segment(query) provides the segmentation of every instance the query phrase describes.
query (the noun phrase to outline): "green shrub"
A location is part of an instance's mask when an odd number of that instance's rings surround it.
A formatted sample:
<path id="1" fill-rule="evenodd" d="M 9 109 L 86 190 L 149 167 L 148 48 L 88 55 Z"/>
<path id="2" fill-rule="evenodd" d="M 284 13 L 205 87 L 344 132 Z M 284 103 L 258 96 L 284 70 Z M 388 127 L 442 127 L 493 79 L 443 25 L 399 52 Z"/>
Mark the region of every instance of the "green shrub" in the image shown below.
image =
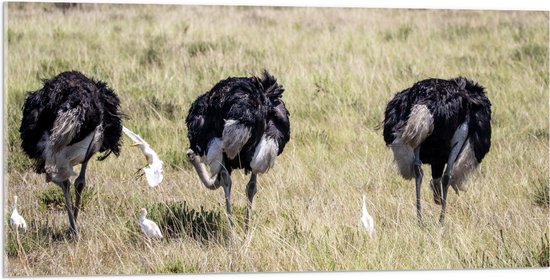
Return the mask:
<path id="1" fill-rule="evenodd" d="M 166 273 L 170 274 L 181 273 L 194 273 L 199 271 L 196 267 L 190 267 L 188 266 L 180 260 L 176 260 L 168 263 L 157 272 L 160 273 Z"/>
<path id="2" fill-rule="evenodd" d="M 211 240 L 217 238 L 221 233 L 221 225 L 224 220 L 219 212 L 206 211 L 201 205 L 199 211 L 189 208 L 186 202 L 173 202 L 169 203 L 159 203 L 147 208 L 148 214 L 148 218 L 156 222 L 163 233 L 167 237 L 180 237 L 184 234 L 201 241 Z"/>
<path id="3" fill-rule="evenodd" d="M 37 195 L 38 197 L 39 205 L 44 208 L 51 209 L 65 209 L 65 198 L 62 190 L 58 185 L 51 184 L 47 189 L 41 192 Z M 81 204 L 80 208 L 82 212 L 91 200 L 92 201 L 96 195 L 96 190 L 88 186 L 83 189 L 81 200 Z M 75 187 L 71 185 L 71 190 L 70 190 L 72 201 L 71 203 L 74 203 L 75 197 Z"/>

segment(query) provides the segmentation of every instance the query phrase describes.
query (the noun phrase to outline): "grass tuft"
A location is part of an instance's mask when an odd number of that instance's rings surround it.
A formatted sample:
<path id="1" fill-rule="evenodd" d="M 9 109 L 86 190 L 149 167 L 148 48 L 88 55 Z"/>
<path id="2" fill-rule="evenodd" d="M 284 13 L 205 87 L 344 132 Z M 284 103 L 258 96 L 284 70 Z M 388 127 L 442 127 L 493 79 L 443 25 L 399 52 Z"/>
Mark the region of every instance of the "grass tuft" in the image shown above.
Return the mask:
<path id="1" fill-rule="evenodd" d="M 550 205 L 550 200 L 549 198 L 550 194 L 550 190 L 549 186 L 550 182 L 548 177 L 542 177 L 538 178 L 529 180 L 531 181 L 528 187 L 533 189 L 533 196 L 534 204 L 540 207 L 543 207 L 547 209 Z"/>
<path id="2" fill-rule="evenodd" d="M 210 51 L 215 49 L 215 44 L 210 42 L 200 41 L 198 42 L 193 42 L 188 45 L 187 49 L 190 56 L 193 57 L 204 54 Z"/>
<path id="3" fill-rule="evenodd" d="M 513 59 L 520 61 L 529 61 L 540 62 L 548 58 L 548 45 L 543 45 L 531 43 L 527 44 L 522 46 L 515 51 L 513 55 Z"/>
<path id="4" fill-rule="evenodd" d="M 541 245 L 539 250 L 535 257 L 537 261 L 539 266 L 544 267 L 550 267 L 550 248 L 549 243 L 548 232 L 541 237 Z"/>

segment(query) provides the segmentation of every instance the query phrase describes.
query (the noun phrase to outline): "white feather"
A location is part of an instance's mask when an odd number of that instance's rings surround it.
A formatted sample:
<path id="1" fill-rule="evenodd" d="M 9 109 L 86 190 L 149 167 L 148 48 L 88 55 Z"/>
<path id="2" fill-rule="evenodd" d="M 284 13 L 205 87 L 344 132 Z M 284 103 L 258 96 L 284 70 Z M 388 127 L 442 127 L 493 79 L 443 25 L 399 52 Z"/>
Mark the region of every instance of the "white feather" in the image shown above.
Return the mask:
<path id="1" fill-rule="evenodd" d="M 453 167 L 452 172 L 452 176 L 449 183 L 456 191 L 466 191 L 466 187 L 464 183 L 466 183 L 467 175 L 475 169 L 479 163 L 476 158 L 472 145 L 471 140 L 467 140 Z"/>
<path id="2" fill-rule="evenodd" d="M 147 212 L 145 208 L 141 208 L 140 213 L 140 223 L 142 232 L 149 238 L 152 239 L 162 239 L 163 237 L 161 232 L 158 226 L 155 222 L 151 220 L 146 218 Z"/>
<path id="3" fill-rule="evenodd" d="M 58 152 L 54 152 L 51 140 L 51 136 L 45 131 L 38 143 L 38 145 L 42 150 L 42 157 L 45 161 L 45 171 L 53 182 L 62 182 L 73 176 L 79 175 L 73 170 L 73 166 L 80 164 L 85 160 L 86 153 L 91 141 L 93 140 L 92 149 L 92 154 L 96 152 L 100 149 L 100 144 L 102 141 L 102 134 L 103 130 L 101 126 L 98 126 L 95 131 L 91 132 L 82 140 L 71 145 L 60 148 Z"/>
<path id="4" fill-rule="evenodd" d="M 261 139 L 260 143 L 256 147 L 254 155 L 250 163 L 251 169 L 252 167 L 253 172 L 260 173 L 264 173 L 268 171 L 274 165 L 277 155 L 278 150 L 278 146 L 277 142 L 273 139 L 269 138 L 264 134 Z"/>
<path id="5" fill-rule="evenodd" d="M 221 138 L 215 137 L 209 142 L 208 147 L 206 158 L 206 163 L 209 165 L 211 174 L 216 175 L 221 171 L 223 163 L 223 142 Z"/>
<path id="6" fill-rule="evenodd" d="M 390 146 L 393 152 L 394 160 L 397 164 L 398 169 L 403 178 L 408 179 L 406 180 L 414 178 L 414 173 L 413 169 L 414 165 L 414 150 L 408 145 L 403 143 L 400 132 L 395 135 L 396 138 Z"/>
<path id="7" fill-rule="evenodd" d="M 17 196 L 14 196 L 13 209 L 10 219 L 10 224 L 16 228 L 16 229 L 23 228 L 25 232 L 27 229 L 27 224 L 24 218 L 18 213 L 17 208 Z"/>
<path id="8" fill-rule="evenodd" d="M 236 120 L 228 119 L 230 120 L 225 120 L 224 129 L 222 133 L 223 148 L 228 158 L 233 159 L 238 155 L 243 147 L 248 141 L 252 134 L 251 128 L 243 124 Z"/>
<path id="9" fill-rule="evenodd" d="M 369 214 L 366 207 L 366 199 L 364 194 L 362 197 L 362 212 L 361 221 L 369 236 L 373 236 L 372 235 L 374 231 L 374 222 L 373 218 Z"/>
<path id="10" fill-rule="evenodd" d="M 148 143 L 143 140 L 140 136 L 134 133 L 127 128 L 123 126 L 123 131 L 135 144 L 142 152 L 146 158 L 148 165 L 143 169 L 145 173 L 147 181 L 150 187 L 156 187 L 162 182 L 163 178 L 163 163 L 158 156 L 158 154 L 152 149 Z"/>
<path id="11" fill-rule="evenodd" d="M 420 145 L 433 131 L 434 127 L 434 121 L 433 116 L 430 111 L 426 105 L 414 105 L 411 111 L 406 124 L 402 131 L 402 141 L 413 149 Z"/>

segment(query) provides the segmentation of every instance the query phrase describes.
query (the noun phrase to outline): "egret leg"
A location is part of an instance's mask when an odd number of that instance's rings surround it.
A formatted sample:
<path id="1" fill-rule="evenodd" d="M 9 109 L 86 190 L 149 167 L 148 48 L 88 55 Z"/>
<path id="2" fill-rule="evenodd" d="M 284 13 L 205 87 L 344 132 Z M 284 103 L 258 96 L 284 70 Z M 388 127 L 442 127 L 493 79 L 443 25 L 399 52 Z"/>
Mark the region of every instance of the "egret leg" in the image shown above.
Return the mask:
<path id="1" fill-rule="evenodd" d="M 77 229 L 74 216 L 73 213 L 73 209 L 71 205 L 70 188 L 70 184 L 69 180 L 67 180 L 58 185 L 63 189 L 63 191 L 65 199 L 65 204 L 69 219 L 69 221 L 72 233 L 77 234 Z"/>
<path id="2" fill-rule="evenodd" d="M 231 190 L 231 186 L 232 184 L 230 176 L 228 172 L 224 167 L 220 172 L 219 175 L 221 178 L 221 182 L 223 183 L 224 195 L 225 193 L 226 210 L 228 221 L 232 229 L 234 226 L 234 224 L 232 220 L 232 214 L 230 202 Z"/>
<path id="3" fill-rule="evenodd" d="M 248 231 L 250 218 L 251 214 L 253 198 L 257 191 L 256 184 L 257 179 L 257 175 L 256 173 L 252 173 L 249 183 L 247 185 L 247 196 L 248 200 L 247 211 L 245 221 L 245 230 Z"/>
<path id="4" fill-rule="evenodd" d="M 441 214 L 439 220 L 440 224 L 443 224 L 445 217 L 446 210 L 447 194 L 450 180 L 452 175 L 452 171 L 454 164 L 464 145 L 468 137 L 468 125 L 466 121 L 458 127 L 453 136 L 451 143 L 453 147 L 450 154 L 445 171 L 442 178 L 442 202 L 441 200 L 442 208 Z"/>
<path id="5" fill-rule="evenodd" d="M 220 179 L 218 174 L 216 178 L 213 177 L 215 176 L 210 176 L 209 172 L 206 169 L 203 163 L 200 162 L 199 157 L 195 154 L 193 150 L 189 149 L 187 152 L 187 157 L 188 161 L 192 164 L 196 171 L 201 181 L 205 186 L 206 187 L 213 190 L 219 188 L 221 184 Z"/>
<path id="6" fill-rule="evenodd" d="M 423 176 L 423 172 L 421 167 L 420 154 L 420 146 L 418 146 L 418 147 L 414 149 L 414 170 L 416 181 L 416 200 L 417 216 L 419 224 L 422 224 L 421 206 L 420 197 L 420 190 Z"/>

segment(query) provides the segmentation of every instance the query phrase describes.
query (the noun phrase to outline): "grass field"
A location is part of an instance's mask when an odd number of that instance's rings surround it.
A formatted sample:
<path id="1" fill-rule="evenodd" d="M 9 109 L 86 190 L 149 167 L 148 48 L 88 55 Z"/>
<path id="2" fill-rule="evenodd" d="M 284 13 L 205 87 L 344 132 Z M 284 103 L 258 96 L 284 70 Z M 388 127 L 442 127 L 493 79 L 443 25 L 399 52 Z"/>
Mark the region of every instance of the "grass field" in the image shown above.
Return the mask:
<path id="1" fill-rule="evenodd" d="M 549 13 L 541 12 L 429 10 L 120 5 L 83 5 L 65 10 L 50 4 L 8 3 L 5 30 L 7 36 L 6 77 L 7 169 L 4 194 L 5 276 L 136 274 L 220 272 L 496 268 L 549 266 L 549 219 L 548 196 L 549 174 Z M 18 131 L 25 94 L 41 87 L 41 81 L 71 68 L 108 83 L 120 96 L 123 111 L 128 115 L 125 125 L 148 140 L 165 162 L 165 180 L 157 189 L 149 189 L 144 178 L 136 178 L 134 172 L 145 164 L 143 157 L 125 137 L 121 156 L 90 162 L 84 208 L 77 222 L 82 236 L 78 242 L 67 240 L 68 221 L 61 197 L 61 189 L 31 171 L 31 163 L 21 151 Z M 422 200 L 425 228 L 419 227 L 416 219 L 414 182 L 400 178 L 378 127 L 386 105 L 395 93 L 427 77 L 452 78 L 461 74 L 484 85 L 493 106 L 493 134 L 491 150 L 467 184 L 468 191 L 459 196 L 450 191 L 446 224 L 438 225 L 440 207 L 434 204 L 429 186 L 430 168 L 426 166 Z M 246 205 L 245 185 L 249 177 L 241 172 L 233 172 L 233 206 L 236 225 L 234 240 L 229 240 L 222 189 L 212 191 L 205 189 L 184 157 L 188 144 L 184 119 L 192 101 L 224 77 L 257 75 L 266 67 L 286 89 L 284 99 L 291 114 L 291 140 L 271 171 L 259 177 L 250 233 L 245 233 L 243 224 Z M 146 207 L 165 233 L 165 240 L 149 245 L 140 232 L 138 218 L 140 207 Z M 8 227 L 13 195 L 19 195 L 19 210 L 29 223 L 29 231 L 18 234 Z M 370 239 L 360 226 L 361 193 L 368 197 L 368 207 L 375 220 L 376 232 Z"/>

